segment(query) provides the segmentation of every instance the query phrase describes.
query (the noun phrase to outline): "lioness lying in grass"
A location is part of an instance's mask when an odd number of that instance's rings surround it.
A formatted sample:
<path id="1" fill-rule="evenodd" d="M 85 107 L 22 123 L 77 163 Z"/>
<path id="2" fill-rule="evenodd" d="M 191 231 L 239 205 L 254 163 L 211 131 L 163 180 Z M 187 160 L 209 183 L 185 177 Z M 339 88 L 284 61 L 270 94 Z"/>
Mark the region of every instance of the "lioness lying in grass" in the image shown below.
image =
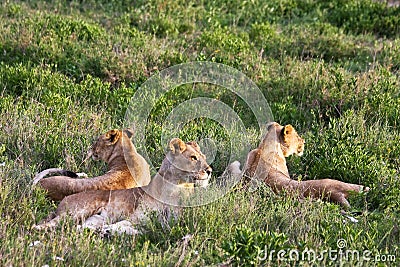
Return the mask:
<path id="1" fill-rule="evenodd" d="M 97 177 L 86 179 L 78 179 L 69 177 L 72 173 L 59 169 L 49 169 L 41 172 L 34 178 L 33 185 L 38 184 L 47 191 L 50 198 L 54 200 L 61 200 L 66 196 L 84 191 L 95 190 L 107 190 L 124 189 L 147 185 L 150 181 L 151 177 L 148 162 L 139 154 L 138 154 L 134 145 L 130 139 L 133 133 L 129 130 L 122 131 L 114 129 L 100 136 L 93 145 L 90 153 L 94 160 L 104 160 L 108 165 L 108 171 L 103 175 Z M 43 177 L 55 172 L 61 172 L 64 176 Z"/>
<path id="2" fill-rule="evenodd" d="M 350 207 L 347 197 L 351 191 L 360 192 L 369 190 L 369 188 L 361 185 L 347 183 L 331 179 L 299 181 L 291 179 L 287 167 L 285 158 L 293 154 L 302 155 L 304 150 L 304 140 L 299 136 L 294 128 L 290 125 L 282 126 L 275 122 L 273 122 L 267 125 L 267 133 L 257 148 L 253 150 L 248 154 L 247 161 L 245 165 L 245 170 L 246 176 L 251 177 L 264 182 L 272 188 L 275 192 L 279 192 L 283 190 L 293 194 L 299 194 L 304 197 L 321 198 L 337 203 L 346 208 Z"/>

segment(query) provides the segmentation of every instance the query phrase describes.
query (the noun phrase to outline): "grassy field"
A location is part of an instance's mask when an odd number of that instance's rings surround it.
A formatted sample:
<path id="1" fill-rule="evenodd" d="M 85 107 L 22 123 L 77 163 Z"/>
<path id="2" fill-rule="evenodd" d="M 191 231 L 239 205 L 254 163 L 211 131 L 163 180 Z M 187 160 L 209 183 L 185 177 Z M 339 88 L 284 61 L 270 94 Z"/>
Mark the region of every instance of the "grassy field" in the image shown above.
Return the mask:
<path id="1" fill-rule="evenodd" d="M 0 8 L 0 266 L 213 266 L 221 264 L 283 266 L 340 265 L 349 266 L 362 265 L 399 266 L 400 225 L 400 8 L 368 0 L 346 0 L 196 1 L 107 1 L 101 0 L 79 1 L 33 1 L 2 1 Z M 30 187 L 32 179 L 37 172 L 50 167 L 59 167 L 74 171 L 85 171 L 90 177 L 104 172 L 106 165 L 85 159 L 87 150 L 98 135 L 112 128 L 122 128 L 126 124 L 125 115 L 134 94 L 149 77 L 168 67 L 194 61 L 207 61 L 225 64 L 243 73 L 257 85 L 270 105 L 275 121 L 284 124 L 292 124 L 306 140 L 305 155 L 288 159 L 289 170 L 295 179 L 331 178 L 369 186 L 372 190 L 366 194 L 351 196 L 352 207 L 348 214 L 358 220 L 357 224 L 342 214 L 339 205 L 319 201 L 299 200 L 283 195 L 276 195 L 263 185 L 252 193 L 236 190 L 207 205 L 185 209 L 179 220 L 163 228 L 155 219 L 143 226 L 143 234 L 136 236 L 117 236 L 105 238 L 91 232 L 77 232 L 73 224 L 67 221 L 54 232 L 43 233 L 31 230 L 31 226 L 45 217 L 57 204 L 46 199 L 44 191 Z M 206 97 L 221 101 L 233 109 L 244 123 L 253 148 L 258 144 L 259 129 L 255 117 L 238 95 L 218 86 L 190 85 L 175 88 L 159 99 L 152 109 L 147 125 L 148 133 L 144 144 L 155 167 L 159 166 L 164 154 L 161 140 L 164 122 L 170 112 L 185 101 L 198 97 Z M 198 118 L 187 123 L 178 136 L 187 141 L 211 137 L 219 143 L 217 156 L 212 165 L 216 177 L 223 171 L 229 152 L 230 139 L 224 127 L 209 118 Z M 320 258 L 301 258 L 303 252 L 312 250 L 320 253 L 340 249 L 359 253 L 360 257 L 323 254 Z M 278 260 L 278 250 L 300 252 L 298 260 Z M 271 259 L 262 259 L 272 251 Z"/>

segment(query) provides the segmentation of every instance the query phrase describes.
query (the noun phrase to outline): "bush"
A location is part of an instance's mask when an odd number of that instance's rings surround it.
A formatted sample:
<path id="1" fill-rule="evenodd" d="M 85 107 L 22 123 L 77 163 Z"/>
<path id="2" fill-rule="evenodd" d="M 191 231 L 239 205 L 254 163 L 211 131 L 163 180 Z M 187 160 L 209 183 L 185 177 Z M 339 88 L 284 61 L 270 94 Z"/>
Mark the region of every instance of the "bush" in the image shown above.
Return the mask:
<path id="1" fill-rule="evenodd" d="M 398 36 L 400 29 L 400 8 L 396 7 L 392 8 L 388 7 L 385 2 L 375 1 L 363 1 L 355 0 L 353 1 L 340 1 L 329 3 L 326 15 L 327 21 L 333 24 L 344 28 L 348 31 L 357 34 L 371 33 L 380 36 L 390 38 Z"/>
<path id="2" fill-rule="evenodd" d="M 222 247 L 227 255 L 233 262 L 235 264 L 243 266 L 257 266 L 267 261 L 271 262 L 272 260 L 276 261 L 277 259 L 273 254 L 273 252 L 277 252 L 281 250 L 286 250 L 294 247 L 289 244 L 288 238 L 284 233 L 280 233 L 260 231 L 253 231 L 245 226 L 236 227 L 234 235 L 232 240 L 228 240 L 223 243 Z"/>

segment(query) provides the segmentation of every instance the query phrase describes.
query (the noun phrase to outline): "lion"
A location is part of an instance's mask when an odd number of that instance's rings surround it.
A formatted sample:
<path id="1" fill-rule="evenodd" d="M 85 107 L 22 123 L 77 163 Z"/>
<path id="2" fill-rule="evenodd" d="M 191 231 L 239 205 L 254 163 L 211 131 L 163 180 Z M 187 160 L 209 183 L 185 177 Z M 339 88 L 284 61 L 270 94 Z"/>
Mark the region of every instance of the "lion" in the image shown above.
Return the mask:
<path id="1" fill-rule="evenodd" d="M 193 192 L 195 187 L 206 187 L 211 176 L 212 170 L 206 161 L 206 157 L 201 151 L 197 143 L 193 142 L 184 142 L 178 138 L 174 138 L 169 142 L 168 151 L 157 174 L 153 178 L 149 184 L 145 186 L 121 190 L 97 190 L 82 192 L 65 197 L 60 203 L 55 213 L 49 216 L 43 223 L 34 226 L 34 229 L 41 230 L 56 227 L 62 219 L 69 215 L 76 221 L 81 221 L 82 223 L 79 228 L 89 228 L 99 230 L 103 233 L 115 234 L 116 233 L 136 234 L 139 232 L 135 226 L 148 218 L 149 212 L 155 211 L 161 214 L 174 215 L 179 214 L 181 201 L 185 197 L 190 196 Z"/>
<path id="2" fill-rule="evenodd" d="M 245 165 L 245 175 L 248 177 L 253 177 L 264 182 L 269 186 L 277 193 L 283 190 L 293 194 L 298 194 L 302 197 L 307 197 L 323 199 L 339 204 L 346 209 L 351 206 L 347 199 L 350 192 L 365 192 L 370 189 L 361 185 L 347 183 L 336 180 L 329 179 L 298 181 L 290 178 L 285 158 L 293 154 L 301 156 L 304 150 L 304 139 L 300 137 L 292 125 L 282 126 L 275 122 L 267 124 L 267 133 L 258 147 L 249 153 Z"/>
<path id="3" fill-rule="evenodd" d="M 40 173 L 34 178 L 33 185 L 39 184 L 39 186 L 45 189 L 52 200 L 61 200 L 67 196 L 84 191 L 97 190 L 107 190 L 126 189 L 149 184 L 151 178 L 149 165 L 143 157 L 137 152 L 135 147 L 130 138 L 134 134 L 129 128 L 123 131 L 114 129 L 104 134 L 99 136 L 92 146 L 89 156 L 91 155 L 94 160 L 102 160 L 106 162 L 108 166 L 108 171 L 103 175 L 97 177 L 86 179 L 76 179 L 78 174 L 60 169 L 54 168 L 45 170 Z M 44 177 L 54 172 L 62 174 L 60 176 Z"/>

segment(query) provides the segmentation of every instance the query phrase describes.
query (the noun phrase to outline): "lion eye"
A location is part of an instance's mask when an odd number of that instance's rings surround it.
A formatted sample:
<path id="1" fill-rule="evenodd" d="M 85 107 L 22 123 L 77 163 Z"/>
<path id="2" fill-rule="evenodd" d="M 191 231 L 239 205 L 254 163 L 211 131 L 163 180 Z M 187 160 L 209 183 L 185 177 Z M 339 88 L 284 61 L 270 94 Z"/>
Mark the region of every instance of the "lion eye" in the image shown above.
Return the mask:
<path id="1" fill-rule="evenodd" d="M 189 158 L 193 161 L 197 161 L 197 157 L 196 156 L 192 156 Z"/>

